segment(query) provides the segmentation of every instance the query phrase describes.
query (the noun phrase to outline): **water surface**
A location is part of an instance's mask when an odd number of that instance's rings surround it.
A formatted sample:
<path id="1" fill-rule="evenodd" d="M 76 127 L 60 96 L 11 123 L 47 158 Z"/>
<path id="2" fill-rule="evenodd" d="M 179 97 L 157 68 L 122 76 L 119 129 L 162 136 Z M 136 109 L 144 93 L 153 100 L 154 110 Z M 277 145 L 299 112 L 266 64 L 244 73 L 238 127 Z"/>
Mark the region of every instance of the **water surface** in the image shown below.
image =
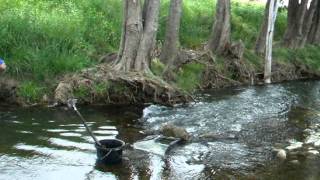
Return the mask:
<path id="1" fill-rule="evenodd" d="M 295 150 L 300 156 L 289 155 L 286 161 L 281 162 L 274 157 L 273 147 L 285 148 L 294 142 L 304 142 L 311 138 L 315 139 L 320 138 L 320 128 L 316 128 L 320 121 L 320 81 L 307 81 L 305 82 L 292 82 L 267 86 L 243 87 L 213 91 L 202 92 L 197 95 L 198 102 L 187 105 L 181 105 L 171 108 L 153 105 L 146 107 L 79 107 L 80 111 L 87 120 L 98 139 L 119 138 L 129 144 L 125 150 L 123 163 L 115 166 L 106 166 L 96 163 L 96 152 L 91 138 L 86 132 L 80 120 L 73 112 L 60 108 L 49 109 L 43 108 L 17 108 L 0 107 L 0 179 L 170 179 L 263 179 L 320 179 L 320 173 L 318 169 L 320 162 L 318 155 L 310 156 L 303 148 L 319 151 L 319 147 L 309 144 Z M 194 141 L 176 146 L 165 154 L 168 145 L 158 140 L 158 135 L 147 136 L 142 131 L 157 130 L 164 123 L 171 123 L 184 128 L 194 137 Z M 291 162 L 297 160 L 296 164 Z"/>

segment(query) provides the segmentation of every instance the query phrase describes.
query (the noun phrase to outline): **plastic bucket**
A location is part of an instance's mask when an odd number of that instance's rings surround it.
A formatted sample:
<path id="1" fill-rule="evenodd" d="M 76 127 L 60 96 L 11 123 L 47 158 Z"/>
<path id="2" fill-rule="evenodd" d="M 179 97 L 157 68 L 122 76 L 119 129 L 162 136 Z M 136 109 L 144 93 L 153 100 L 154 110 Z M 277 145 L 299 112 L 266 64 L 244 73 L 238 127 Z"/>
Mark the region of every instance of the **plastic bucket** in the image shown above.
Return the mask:
<path id="1" fill-rule="evenodd" d="M 100 142 L 102 146 L 99 146 L 99 145 L 95 143 L 95 146 L 97 150 L 97 160 L 99 163 L 108 164 L 116 164 L 121 162 L 122 160 L 122 151 L 125 144 L 126 143 L 121 140 L 117 139 L 104 139 L 106 140 L 102 140 L 98 141 Z"/>

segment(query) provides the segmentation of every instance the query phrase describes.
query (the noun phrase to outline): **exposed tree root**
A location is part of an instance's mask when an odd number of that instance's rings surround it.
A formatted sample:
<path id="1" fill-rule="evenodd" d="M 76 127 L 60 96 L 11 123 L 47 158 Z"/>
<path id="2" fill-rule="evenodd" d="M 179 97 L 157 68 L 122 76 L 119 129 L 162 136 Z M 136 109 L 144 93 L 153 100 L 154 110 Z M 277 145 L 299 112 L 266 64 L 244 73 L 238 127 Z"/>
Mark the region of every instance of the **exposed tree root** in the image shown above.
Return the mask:
<path id="1" fill-rule="evenodd" d="M 111 67 L 105 64 L 102 64 L 96 67 L 84 70 L 78 74 L 66 77 L 59 84 L 55 92 L 55 100 L 60 103 L 65 103 L 70 98 L 78 98 L 83 103 L 92 103 L 115 104 L 137 104 L 152 103 L 166 105 L 173 105 L 179 103 L 184 103 L 190 101 L 192 98 L 169 84 L 156 77 L 143 75 L 142 73 L 132 72 L 126 73 L 113 70 Z"/>

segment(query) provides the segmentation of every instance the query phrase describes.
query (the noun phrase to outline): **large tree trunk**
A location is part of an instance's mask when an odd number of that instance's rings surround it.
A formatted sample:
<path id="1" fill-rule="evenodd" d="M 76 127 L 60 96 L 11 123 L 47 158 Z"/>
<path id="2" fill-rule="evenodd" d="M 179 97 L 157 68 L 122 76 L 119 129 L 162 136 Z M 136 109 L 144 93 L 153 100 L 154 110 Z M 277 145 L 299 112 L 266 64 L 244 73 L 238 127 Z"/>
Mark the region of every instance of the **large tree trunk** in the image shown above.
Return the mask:
<path id="1" fill-rule="evenodd" d="M 160 0 L 147 0 L 148 4 L 146 12 L 146 17 L 144 25 L 144 31 L 142 35 L 140 45 L 138 49 L 138 53 L 135 62 L 135 67 L 134 65 L 135 70 L 140 71 L 149 71 L 150 54 L 154 45 L 156 34 L 158 28 L 158 24 L 160 5 Z"/>
<path id="2" fill-rule="evenodd" d="M 272 72 L 271 74 L 272 60 L 272 47 L 273 41 L 274 27 L 277 15 L 278 9 L 278 0 L 270 0 L 270 5 L 268 11 L 267 31 L 266 38 L 265 63 L 264 75 L 264 79 L 265 83 L 271 83 L 271 78 Z"/>
<path id="3" fill-rule="evenodd" d="M 305 17 L 305 21 L 303 22 L 303 26 L 302 35 L 303 33 L 302 39 L 300 43 L 300 46 L 303 47 L 307 42 L 309 34 L 311 31 L 311 29 L 314 17 L 315 17 L 315 15 L 319 0 L 312 0 L 312 3 L 311 1 L 310 6 L 306 13 Z"/>
<path id="4" fill-rule="evenodd" d="M 224 53 L 229 46 L 230 46 L 231 36 L 231 26 L 230 21 L 231 15 L 230 10 L 231 12 L 230 5 L 230 0 L 219 0 L 217 1 L 216 10 L 215 21 L 213 26 L 213 30 L 207 46 L 208 50 L 209 50 L 215 53 L 220 54 Z"/>
<path id="5" fill-rule="evenodd" d="M 148 3 L 144 6 L 144 15 L 142 12 L 141 7 L 140 0 L 124 0 L 124 19 L 122 36 L 118 56 L 117 61 L 115 65 L 115 69 L 125 71 L 138 71 L 149 72 L 149 63 L 150 53 L 152 49 L 152 42 L 154 42 L 158 26 L 158 19 L 160 4 L 160 0 L 148 0 L 144 2 Z"/>
<path id="6" fill-rule="evenodd" d="M 261 27 L 260 32 L 255 45 L 255 53 L 259 55 L 263 55 L 265 52 L 266 44 L 266 40 L 268 24 L 268 17 L 269 13 L 270 0 L 268 0 L 266 6 L 264 16 L 263 22 Z"/>
<path id="7" fill-rule="evenodd" d="M 175 60 L 179 50 L 179 37 L 180 23 L 182 11 L 182 0 L 171 0 L 169 14 L 166 25 L 166 31 L 164 44 L 160 57 L 161 62 L 165 64 L 169 64 L 173 62 Z"/>
<path id="8" fill-rule="evenodd" d="M 289 0 L 288 11 L 288 17 L 287 28 L 284 36 L 283 43 L 284 46 L 290 48 L 299 48 L 304 47 L 307 38 L 310 31 L 312 20 L 315 13 L 315 11 L 318 0 L 312 0 L 312 1 L 309 8 L 308 7 L 308 0 L 301 0 L 300 4 L 298 0 Z"/>
<path id="9" fill-rule="evenodd" d="M 119 63 L 122 58 L 123 54 L 124 47 L 125 43 L 126 31 L 126 25 L 127 21 L 126 20 L 127 14 L 128 4 L 126 0 L 123 0 L 123 14 L 122 31 L 121 38 L 118 54 L 117 58 L 114 64 L 112 65 L 115 65 Z"/>
<path id="10" fill-rule="evenodd" d="M 317 5 L 313 19 L 310 32 L 309 33 L 307 42 L 311 44 L 318 45 L 320 45 L 320 0 L 318 0 L 317 3 Z"/>

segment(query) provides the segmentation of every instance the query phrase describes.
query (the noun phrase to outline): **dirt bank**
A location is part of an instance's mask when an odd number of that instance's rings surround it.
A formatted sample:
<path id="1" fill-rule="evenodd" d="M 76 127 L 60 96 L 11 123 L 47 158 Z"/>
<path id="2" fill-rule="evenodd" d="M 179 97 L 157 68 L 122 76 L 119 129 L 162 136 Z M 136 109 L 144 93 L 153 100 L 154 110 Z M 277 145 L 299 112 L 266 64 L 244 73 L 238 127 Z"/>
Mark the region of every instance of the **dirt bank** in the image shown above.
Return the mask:
<path id="1" fill-rule="evenodd" d="M 187 95 L 175 87 L 169 84 L 157 77 L 152 75 L 146 75 L 135 72 L 126 73 L 113 70 L 108 64 L 101 64 L 93 68 L 86 69 L 76 74 L 70 76 L 66 76 L 59 84 L 56 88 L 54 98 L 56 102 L 64 104 L 69 98 L 77 98 L 81 103 L 90 104 L 140 104 L 151 103 L 165 105 L 173 105 L 179 103 L 184 103 L 190 101 L 191 97 Z"/>

